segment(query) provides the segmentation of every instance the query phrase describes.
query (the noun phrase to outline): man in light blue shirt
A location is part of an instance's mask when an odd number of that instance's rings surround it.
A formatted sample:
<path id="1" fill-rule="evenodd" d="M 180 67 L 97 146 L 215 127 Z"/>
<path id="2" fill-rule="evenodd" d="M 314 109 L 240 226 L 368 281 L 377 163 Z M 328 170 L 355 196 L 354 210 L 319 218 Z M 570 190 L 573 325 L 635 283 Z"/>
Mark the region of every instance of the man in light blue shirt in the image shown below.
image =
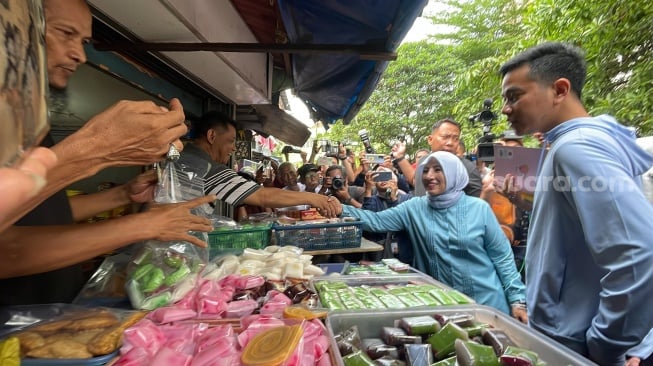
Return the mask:
<path id="1" fill-rule="evenodd" d="M 543 131 L 551 150 L 541 159 L 534 201 L 526 259 L 527 298 L 530 326 L 602 365 L 624 365 L 627 351 L 641 342 L 653 326 L 653 244 L 652 206 L 642 194 L 640 176 L 653 165 L 653 156 L 637 146 L 633 132 L 608 115 L 590 117 L 580 99 L 586 75 L 586 66 L 582 50 L 570 45 L 561 43 L 546 43 L 527 50 L 516 56 L 501 67 L 504 106 L 502 110 L 518 135 Z"/>

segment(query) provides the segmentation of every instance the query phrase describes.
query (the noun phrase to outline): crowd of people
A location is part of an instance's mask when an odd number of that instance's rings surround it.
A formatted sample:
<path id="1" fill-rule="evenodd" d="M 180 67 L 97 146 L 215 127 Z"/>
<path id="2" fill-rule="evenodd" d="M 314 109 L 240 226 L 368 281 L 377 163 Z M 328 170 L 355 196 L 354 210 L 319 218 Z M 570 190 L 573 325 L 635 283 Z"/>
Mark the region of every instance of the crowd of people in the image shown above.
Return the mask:
<path id="1" fill-rule="evenodd" d="M 192 123 L 195 138 L 184 146 L 179 138 L 187 133 L 182 105 L 174 98 L 166 108 L 150 102 L 121 101 L 91 119 L 79 130 L 56 145 L 47 136 L 42 146 L 31 151 L 18 167 L 0 169 L 0 183 L 5 197 L 0 204 L 0 305 L 70 302 L 84 284 L 78 263 L 143 239 L 180 240 L 207 246 L 188 231 L 212 231 L 210 220 L 191 214 L 192 208 L 219 200 L 240 208 L 243 217 L 255 211 L 305 204 L 316 208 L 326 218 L 344 214 L 362 219 L 366 237 L 389 248 L 384 255 L 393 255 L 478 301 L 511 315 L 553 339 L 603 365 L 635 365 L 653 353 L 653 290 L 653 249 L 651 245 L 653 208 L 642 192 L 639 177 L 653 165 L 653 156 L 636 145 L 633 133 L 608 115 L 590 117 L 580 99 L 586 75 L 586 62 L 581 50 L 566 43 L 544 43 L 520 53 L 500 67 L 504 113 L 514 129 L 499 140 L 507 146 L 519 145 L 524 134 L 540 134 L 545 150 L 539 163 L 534 201 L 524 202 L 512 176 L 497 184 L 492 169 L 461 157 L 461 126 L 450 117 L 436 121 L 427 140 L 430 148 L 417 150 L 410 162 L 404 143 L 395 144 L 380 164 L 370 164 L 364 152 L 357 155 L 341 147 L 332 165 L 272 163 L 255 171 L 233 171 L 227 164 L 235 149 L 236 125 L 229 117 L 212 111 Z M 201 168 L 205 194 L 188 202 L 158 205 L 152 203 L 156 175 L 147 171 L 123 185 L 92 195 L 68 198 L 62 190 L 72 182 L 91 176 L 107 166 L 147 165 L 165 158 L 171 144 L 181 151 L 180 165 Z M 85 0 L 45 0 L 47 66 L 50 88 L 63 89 L 78 66 L 86 61 L 83 44 L 91 38 L 92 16 Z M 148 204 L 145 211 L 98 223 L 73 224 L 96 213 L 131 202 Z M 594 184 L 601 181 L 605 190 Z"/>

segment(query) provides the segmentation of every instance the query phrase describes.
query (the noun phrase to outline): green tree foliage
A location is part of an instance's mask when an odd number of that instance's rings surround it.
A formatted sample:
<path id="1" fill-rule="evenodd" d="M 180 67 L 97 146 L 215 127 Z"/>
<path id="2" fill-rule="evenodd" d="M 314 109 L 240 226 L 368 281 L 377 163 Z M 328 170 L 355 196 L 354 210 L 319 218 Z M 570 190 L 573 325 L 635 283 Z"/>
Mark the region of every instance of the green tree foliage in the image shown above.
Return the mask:
<path id="1" fill-rule="evenodd" d="M 463 136 L 468 147 L 473 146 L 482 133 L 480 125 L 467 122 L 469 116 L 479 111 L 485 98 L 492 98 L 495 102 L 492 110 L 499 114 L 501 106 L 499 66 L 513 55 L 533 45 L 549 40 L 572 42 L 580 46 L 586 51 L 588 62 L 588 80 L 582 97 L 590 114 L 610 113 L 626 124 L 638 127 L 642 135 L 653 135 L 653 9 L 653 2 L 608 0 L 446 0 L 447 10 L 432 17 L 433 23 L 445 25 L 454 30 L 450 33 L 435 35 L 428 41 L 403 44 L 398 50 L 399 58 L 390 64 L 377 88 L 359 114 L 348 127 L 337 123 L 327 133 L 328 138 L 341 141 L 358 141 L 357 131 L 363 128 L 367 129 L 374 145 L 381 152 L 388 151 L 391 142 L 399 139 L 407 142 L 409 153 L 426 146 L 426 139 L 432 124 L 439 119 L 450 116 L 463 123 Z M 497 133 L 509 127 L 502 116 L 494 125 L 493 132 Z"/>
<path id="2" fill-rule="evenodd" d="M 400 47 L 398 60 L 389 64 L 383 78 L 363 109 L 348 127 L 338 123 L 329 130 L 328 135 L 333 140 L 358 142 L 358 131 L 362 129 L 368 130 L 371 141 L 378 153 L 388 152 L 393 142 L 399 140 L 406 142 L 410 151 L 426 145 L 426 137 L 430 132 L 430 128 L 436 120 L 437 116 L 451 116 L 456 102 L 454 91 L 454 86 L 451 81 L 462 66 L 457 58 L 451 58 L 452 46 L 423 41 L 405 44 Z"/>
<path id="3" fill-rule="evenodd" d="M 588 59 L 588 78 L 583 100 L 591 114 L 610 113 L 623 123 L 638 127 L 642 135 L 649 135 L 653 133 L 653 47 L 653 3 L 649 2 L 606 0 L 589 1 L 567 0 L 561 1 L 547 0 L 538 2 L 538 6 L 534 8 L 532 20 L 528 24 L 529 32 L 536 39 L 561 40 L 572 42 L 584 48 Z"/>

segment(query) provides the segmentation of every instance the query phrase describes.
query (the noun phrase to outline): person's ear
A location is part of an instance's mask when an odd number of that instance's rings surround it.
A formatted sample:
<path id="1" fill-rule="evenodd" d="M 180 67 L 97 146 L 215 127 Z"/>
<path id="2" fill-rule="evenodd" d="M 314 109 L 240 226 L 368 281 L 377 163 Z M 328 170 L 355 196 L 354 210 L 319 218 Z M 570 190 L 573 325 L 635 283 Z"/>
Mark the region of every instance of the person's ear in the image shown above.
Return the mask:
<path id="1" fill-rule="evenodd" d="M 571 89 L 571 85 L 569 80 L 565 78 L 560 78 L 553 82 L 553 89 L 555 94 L 554 98 L 557 99 L 561 100 L 565 98 L 570 93 Z"/>
<path id="2" fill-rule="evenodd" d="M 215 130 L 213 129 L 208 129 L 206 136 L 208 143 L 212 145 L 214 142 L 217 136 L 217 134 Z"/>

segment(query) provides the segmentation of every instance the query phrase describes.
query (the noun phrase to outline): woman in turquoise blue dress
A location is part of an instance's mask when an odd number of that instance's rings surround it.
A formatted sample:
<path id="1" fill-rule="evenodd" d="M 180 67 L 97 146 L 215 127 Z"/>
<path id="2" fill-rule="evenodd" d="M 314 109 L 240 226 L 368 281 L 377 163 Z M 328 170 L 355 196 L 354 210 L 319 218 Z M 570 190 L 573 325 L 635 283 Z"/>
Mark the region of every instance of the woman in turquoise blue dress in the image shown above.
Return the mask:
<path id="1" fill-rule="evenodd" d="M 489 205 L 481 199 L 465 195 L 462 189 L 468 184 L 468 173 L 459 158 L 448 152 L 440 151 L 431 154 L 421 161 L 416 171 L 416 192 L 425 191 L 426 195 L 409 200 L 395 207 L 379 212 L 374 212 L 343 206 L 343 215 L 356 217 L 362 220 L 364 230 L 381 232 L 405 230 L 410 235 L 415 255 L 412 265 L 419 270 L 473 298 L 478 303 L 493 307 L 517 318 L 523 322 L 528 322 L 524 305 L 525 299 L 525 288 L 515 265 L 511 248 Z"/>

